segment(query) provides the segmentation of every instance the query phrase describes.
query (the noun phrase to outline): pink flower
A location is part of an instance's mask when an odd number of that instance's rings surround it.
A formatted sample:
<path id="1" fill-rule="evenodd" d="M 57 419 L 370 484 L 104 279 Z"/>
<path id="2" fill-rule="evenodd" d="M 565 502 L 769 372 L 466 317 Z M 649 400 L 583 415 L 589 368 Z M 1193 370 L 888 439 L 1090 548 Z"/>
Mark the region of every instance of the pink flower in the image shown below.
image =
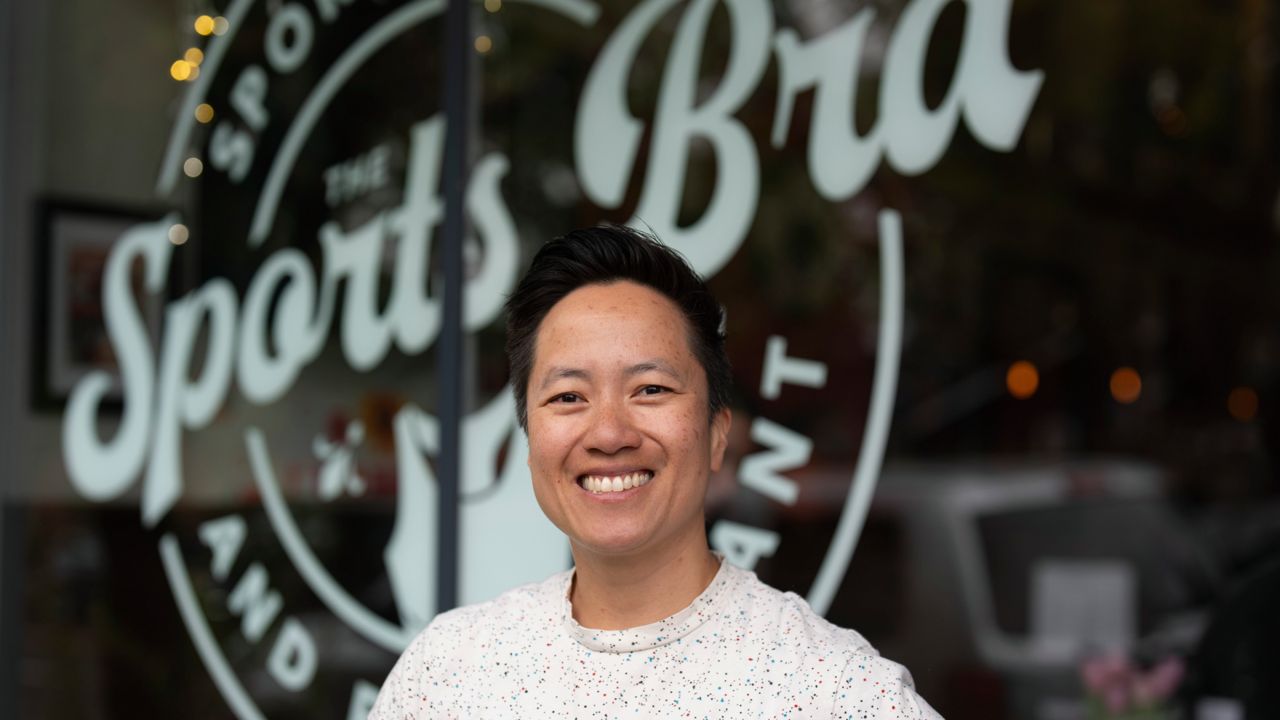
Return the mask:
<path id="1" fill-rule="evenodd" d="M 1147 678 L 1154 696 L 1154 700 L 1164 700 L 1170 697 L 1181 681 L 1185 672 L 1185 666 L 1181 659 L 1176 657 L 1170 657 L 1160 662 L 1148 673 Z"/>
<path id="2" fill-rule="evenodd" d="M 1114 683 L 1107 688 L 1103 694 L 1104 703 L 1108 710 L 1112 714 L 1119 714 L 1125 712 L 1128 708 L 1130 701 L 1129 689 L 1125 683 Z"/>
<path id="3" fill-rule="evenodd" d="M 1151 675 L 1140 675 L 1134 679 L 1132 686 L 1133 698 L 1136 705 L 1140 707 L 1149 707 L 1155 704 L 1157 700 L 1161 699 L 1153 682 Z"/>
<path id="4" fill-rule="evenodd" d="M 1092 658 L 1086 661 L 1081 668 L 1081 673 L 1084 684 L 1092 693 L 1102 694 L 1113 684 L 1126 684 L 1133 671 L 1131 664 L 1126 657 L 1119 655 L 1107 655 Z"/>
<path id="5" fill-rule="evenodd" d="M 1133 665 L 1128 658 L 1121 655 L 1110 655 L 1091 658 L 1081 665 L 1081 677 L 1090 694 L 1099 698 L 1109 715 L 1120 715 L 1135 707 L 1141 709 L 1158 707 L 1171 696 L 1183 677 L 1185 670 L 1182 660 L 1178 658 L 1167 658 L 1145 672 Z"/>
<path id="6" fill-rule="evenodd" d="M 1183 676 L 1184 668 L 1182 661 L 1177 658 L 1168 658 L 1158 664 L 1148 672 L 1135 678 L 1133 686 L 1133 692 L 1135 700 L 1141 706 L 1153 707 L 1170 697 Z"/>

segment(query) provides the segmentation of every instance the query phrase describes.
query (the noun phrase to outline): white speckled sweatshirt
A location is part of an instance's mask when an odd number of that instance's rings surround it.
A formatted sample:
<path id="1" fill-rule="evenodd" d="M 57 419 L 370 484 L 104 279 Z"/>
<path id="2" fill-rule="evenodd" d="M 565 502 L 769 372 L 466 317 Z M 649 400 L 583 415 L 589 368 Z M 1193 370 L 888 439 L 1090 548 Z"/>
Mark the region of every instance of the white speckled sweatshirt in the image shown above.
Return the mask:
<path id="1" fill-rule="evenodd" d="M 766 586 L 752 573 L 724 563 L 707 589 L 683 610 L 659 622 L 627 630 L 607 631 L 584 628 L 573 619 L 568 595 L 573 570 L 507 592 L 492 601 L 440 614 L 410 645 L 383 684 L 370 720 L 505 718 L 941 718 L 915 691 L 907 669 L 882 658 L 858 632 L 834 626 L 814 613 L 801 597 Z"/>

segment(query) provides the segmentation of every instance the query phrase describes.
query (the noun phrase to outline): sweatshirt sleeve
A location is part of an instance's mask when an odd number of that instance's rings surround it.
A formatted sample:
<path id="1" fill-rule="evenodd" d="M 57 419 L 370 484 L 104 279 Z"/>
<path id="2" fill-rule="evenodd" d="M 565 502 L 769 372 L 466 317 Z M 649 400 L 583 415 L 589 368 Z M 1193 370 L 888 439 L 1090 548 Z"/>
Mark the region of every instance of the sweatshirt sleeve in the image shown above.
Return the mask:
<path id="1" fill-rule="evenodd" d="M 856 718 L 873 718 L 877 720 L 942 720 L 940 715 L 916 692 L 912 677 L 905 667 L 875 654 L 859 653 L 850 658 L 845 667 L 841 681 L 835 695 L 833 718 L 841 720 Z"/>

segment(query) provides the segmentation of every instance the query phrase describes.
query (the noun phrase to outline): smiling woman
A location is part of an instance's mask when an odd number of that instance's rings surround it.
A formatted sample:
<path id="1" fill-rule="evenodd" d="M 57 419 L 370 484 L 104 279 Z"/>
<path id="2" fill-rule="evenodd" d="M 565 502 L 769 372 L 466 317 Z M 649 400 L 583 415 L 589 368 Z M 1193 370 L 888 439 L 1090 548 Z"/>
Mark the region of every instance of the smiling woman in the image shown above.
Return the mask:
<path id="1" fill-rule="evenodd" d="M 682 257 L 647 235 L 626 228 L 605 227 L 571 233 L 544 246 L 508 304 L 508 348 L 514 394 L 529 441 L 528 459 L 535 496 L 543 512 L 569 539 L 576 567 L 538 584 L 514 589 L 491 601 L 442 614 L 412 643 L 384 683 L 371 717 L 491 715 L 518 717 L 613 715 L 626 708 L 651 716 L 679 710 L 701 715 L 773 717 L 798 710 L 807 717 L 936 718 L 937 714 L 917 694 L 905 668 L 881 658 L 860 634 L 823 621 L 800 597 L 769 587 L 708 548 L 704 505 L 710 476 L 723 465 L 731 422 L 721 308 Z"/>
<path id="2" fill-rule="evenodd" d="M 558 302 L 542 322 L 538 332 L 531 383 L 539 388 L 528 397 L 529 462 L 538 501 L 545 513 L 570 538 L 580 569 L 576 593 L 583 593 L 594 579 L 580 558 L 587 553 L 599 562 L 625 561 L 633 573 L 653 574 L 660 567 L 681 566 L 706 575 L 689 596 L 651 589 L 676 607 L 655 607 L 658 617 L 641 618 L 641 623 L 656 620 L 689 603 L 715 572 L 706 564 L 706 548 L 703 507 L 709 473 L 721 468 L 730 420 L 728 409 L 717 410 L 708 423 L 707 380 L 690 348 L 684 320 L 675 304 L 653 289 L 628 281 L 582 287 Z M 651 476 L 652 480 L 626 493 L 584 493 L 583 480 L 593 477 L 620 487 L 633 473 Z"/>
<path id="3" fill-rule="evenodd" d="M 1029 0 L 119 0 L 0 1 L 0 67 L 24 69 L 0 81 L 0 422 L 0 717 L 365 717 L 393 665 L 434 618 L 390 681 L 379 714 L 424 717 L 812 716 L 922 714 L 899 667 L 874 658 L 850 627 L 912 672 L 917 692 L 946 717 L 997 720 L 1102 713 L 1110 690 L 1153 696 L 1143 714 L 1280 717 L 1264 677 L 1280 676 L 1280 644 L 1231 653 L 1273 626 L 1280 584 L 1264 582 L 1280 541 L 1280 3 Z M 84 252 L 46 208 L 92 209 Z M 1170 695 L 1129 686 L 1180 661 L 1186 674 Z M 1134 672 L 1098 687 L 1080 681 L 1099 662 Z M 637 223 L 663 239 L 653 240 L 600 222 Z M 885 702 L 845 688 L 880 681 Z"/>

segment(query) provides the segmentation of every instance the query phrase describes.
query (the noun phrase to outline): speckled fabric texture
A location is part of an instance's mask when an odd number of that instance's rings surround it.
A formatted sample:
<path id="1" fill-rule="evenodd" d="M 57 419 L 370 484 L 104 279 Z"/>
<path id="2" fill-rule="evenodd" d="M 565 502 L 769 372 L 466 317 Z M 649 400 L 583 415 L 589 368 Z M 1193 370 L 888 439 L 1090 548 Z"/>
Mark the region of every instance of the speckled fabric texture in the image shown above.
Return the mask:
<path id="1" fill-rule="evenodd" d="M 543 582 L 514 589 L 489 602 L 440 614 L 412 643 L 387 677 L 370 716 L 371 720 L 461 718 L 940 718 L 916 692 L 906 668 L 882 658 L 857 631 L 836 627 L 815 614 L 801 597 L 766 586 L 751 572 L 724 563 L 708 588 L 689 607 L 657 623 L 617 632 L 583 628 L 573 619 L 568 594 L 573 571 L 558 574 Z"/>

